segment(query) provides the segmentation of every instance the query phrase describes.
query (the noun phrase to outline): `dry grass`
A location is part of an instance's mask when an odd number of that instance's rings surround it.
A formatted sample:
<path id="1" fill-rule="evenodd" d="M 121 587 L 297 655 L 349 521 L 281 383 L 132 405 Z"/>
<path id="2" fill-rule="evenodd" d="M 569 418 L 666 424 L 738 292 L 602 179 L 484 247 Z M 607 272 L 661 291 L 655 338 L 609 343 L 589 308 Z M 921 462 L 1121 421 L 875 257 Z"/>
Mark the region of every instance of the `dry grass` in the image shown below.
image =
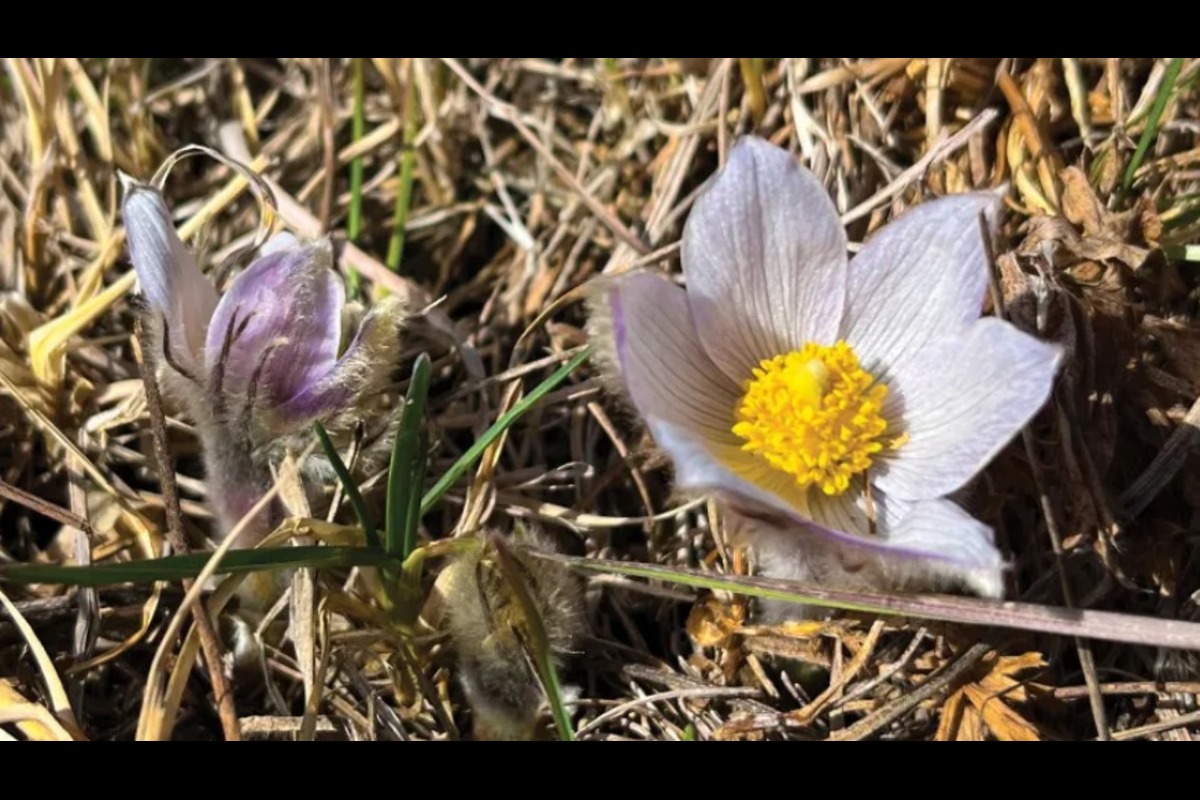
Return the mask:
<path id="1" fill-rule="evenodd" d="M 582 289 L 590 279 L 645 264 L 677 270 L 677 238 L 691 202 L 737 135 L 755 131 L 800 152 L 842 209 L 853 242 L 924 196 L 1011 184 L 992 308 L 1072 353 L 1051 405 L 960 500 L 993 525 L 1012 564 L 1010 598 L 1200 621 L 1199 487 L 1194 458 L 1200 371 L 1195 299 L 1200 228 L 1200 59 L 915 59 L 362 59 L 364 134 L 353 140 L 354 59 L 7 59 L 0 95 L 0 561 L 82 564 L 161 553 L 168 527 L 133 334 L 132 280 L 119 225 L 117 170 L 147 178 L 173 149 L 198 142 L 242 158 L 273 182 L 285 224 L 304 234 L 347 235 L 353 160 L 362 161 L 361 225 L 341 264 L 360 277 L 365 303 L 386 289 L 427 310 L 410 324 L 395 389 L 402 393 L 413 357 L 424 350 L 433 358 L 431 476 L 438 476 L 513 400 L 514 387 L 541 379 L 586 343 Z M 746 600 L 657 585 L 651 593 L 610 576 L 589 578 L 589 635 L 563 677 L 581 690 L 575 723 L 581 738 L 1189 738 L 1196 735 L 1200 673 L 1194 655 L 951 626 L 847 618 L 775 629 L 754 628 Z M 170 720 L 148 720 L 144 697 L 164 695 L 176 738 L 242 736 L 442 739 L 468 736 L 472 727 L 443 637 L 435 628 L 404 639 L 372 603 L 362 574 L 330 571 L 300 579 L 258 629 L 263 669 L 232 672 L 233 703 L 220 714 L 205 662 L 185 653 L 170 689 L 150 666 L 179 648 L 167 627 L 184 596 L 178 585 L 81 590 L 4 585 L 13 610 L 0 618 L 0 738 L 126 738 L 170 733 Z M 672 499 L 667 464 L 585 368 L 515 425 L 504 442 L 422 522 L 426 537 L 535 519 L 569 554 L 745 572 L 743 556 L 718 547 L 719 522 L 705 506 Z M 245 245 L 257 228 L 257 208 L 234 172 L 214 160 L 188 159 L 171 174 L 167 195 L 210 264 Z M 196 441 L 185 419 L 166 424 L 191 547 L 211 547 Z M 1138 145 L 1162 97 L 1157 133 Z M 228 642 L 236 615 L 218 617 Z"/>

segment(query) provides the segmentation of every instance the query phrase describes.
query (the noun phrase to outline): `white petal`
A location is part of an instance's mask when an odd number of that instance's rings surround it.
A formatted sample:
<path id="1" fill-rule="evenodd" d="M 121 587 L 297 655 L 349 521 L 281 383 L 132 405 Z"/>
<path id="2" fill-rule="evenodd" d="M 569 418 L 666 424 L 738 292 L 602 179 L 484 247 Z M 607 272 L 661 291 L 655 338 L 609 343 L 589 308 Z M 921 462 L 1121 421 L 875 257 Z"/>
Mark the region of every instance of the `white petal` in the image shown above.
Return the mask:
<path id="1" fill-rule="evenodd" d="M 786 475 L 765 465 L 740 449 L 740 442 L 733 437 L 725 441 L 704 439 L 692 431 L 665 420 L 650 417 L 647 423 L 656 442 L 673 458 L 675 469 L 675 483 L 678 488 L 701 492 L 713 492 L 735 502 L 749 516 L 768 516 L 781 520 L 806 520 L 808 511 L 805 496 Z"/>
<path id="2" fill-rule="evenodd" d="M 910 438 L 879 461 L 873 476 L 878 487 L 896 497 L 912 500 L 937 498 L 959 489 L 992 460 L 1045 403 L 1050 394 L 1061 353 L 1059 348 L 1031 337 L 1002 320 L 987 318 L 975 321 L 962 339 L 944 340 L 928 348 L 922 357 L 896 375 L 885 412 Z"/>
<path id="3" fill-rule="evenodd" d="M 807 571 L 831 574 L 836 563 L 848 574 L 841 586 L 862 585 L 864 581 L 880 589 L 962 587 L 987 596 L 1000 596 L 1003 561 L 994 546 L 990 529 L 948 501 L 934 500 L 913 505 L 883 497 L 877 499 L 881 529 L 879 535 L 868 536 L 812 520 L 803 505 L 767 490 L 737 472 L 740 452 L 704 442 L 695 434 L 668 423 L 649 420 L 654 439 L 675 459 L 677 485 L 682 488 L 716 493 L 734 513 L 759 523 L 762 530 L 774 530 L 779 536 L 796 532 L 802 541 L 816 542 L 821 557 L 809 552 L 804 561 Z M 813 518 L 819 515 L 830 522 L 858 520 L 860 513 L 851 510 L 855 501 L 849 495 L 823 500 L 813 493 Z M 785 573 L 775 573 L 780 577 L 796 577 Z M 839 504 L 846 515 L 838 516 Z"/>
<path id="4" fill-rule="evenodd" d="M 200 364 L 207 325 L 217 304 L 217 294 L 210 281 L 199 269 L 193 256 L 177 235 L 168 209 L 160 193 L 151 187 L 128 181 L 122 209 L 130 258 L 137 274 L 140 288 L 154 312 L 165 321 L 172 348 L 172 355 L 183 366 L 191 370 Z"/>
<path id="5" fill-rule="evenodd" d="M 963 588 L 983 597 L 998 598 L 1003 595 L 1003 579 L 1004 561 L 994 544 L 994 537 L 991 528 L 976 520 L 954 503 L 944 500 L 918 502 L 888 534 L 888 541 L 895 549 L 895 554 L 880 554 L 879 566 L 886 580 L 894 587 L 910 590 L 925 590 L 949 588 Z M 900 553 L 922 554 L 916 557 L 896 555 Z"/>
<path id="6" fill-rule="evenodd" d="M 697 329 L 707 353 L 731 379 L 741 384 L 761 360 L 794 350 L 810 340 L 829 345 L 835 340 L 841 322 L 846 290 L 846 239 L 836 211 L 823 186 L 808 172 L 800 168 L 791 154 L 761 139 L 747 136 L 730 151 L 728 164 L 692 209 L 682 237 L 682 262 Z"/>
<path id="7" fill-rule="evenodd" d="M 875 234 L 851 262 L 848 273 L 847 306 L 842 336 L 854 347 L 865 369 L 887 381 L 930 343 L 945 336 L 954 335 L 980 316 L 987 283 L 987 262 L 980 225 L 980 214 L 996 209 L 1000 200 L 993 194 L 964 194 L 931 201 L 913 208 Z"/>
<path id="8" fill-rule="evenodd" d="M 845 546 L 806 527 L 777 528 L 734 513 L 726 513 L 726 529 L 735 542 L 751 544 L 763 575 L 828 589 L 882 592 L 958 589 L 994 599 L 1003 596 L 1004 561 L 992 545 L 991 530 L 948 502 L 934 501 L 918 505 L 894 533 L 899 547 L 886 553 Z M 769 623 L 819 614 L 819 610 L 779 601 L 760 601 L 760 618 Z"/>
<path id="9" fill-rule="evenodd" d="M 619 370 L 632 401 L 644 418 L 662 420 L 696 432 L 705 439 L 732 444 L 736 442 L 731 430 L 739 389 L 716 368 L 699 343 L 684 290 L 663 278 L 644 273 L 621 276 L 607 288 L 605 297 L 612 320 L 612 331 Z"/>
<path id="10" fill-rule="evenodd" d="M 888 539 L 887 532 L 898 525 L 900 521 L 911 509 L 911 503 L 889 496 L 873 485 L 869 501 L 864 489 L 864 482 L 860 476 L 854 479 L 850 489 L 838 496 L 829 496 L 814 491 L 809 503 L 810 516 L 818 523 L 826 527 L 863 536 L 879 536 Z"/>
<path id="11" fill-rule="evenodd" d="M 298 240 L 292 233 L 285 231 L 281 231 L 268 239 L 262 246 L 259 251 L 258 256 L 260 257 L 296 247 L 300 244 Z"/>
<path id="12" fill-rule="evenodd" d="M 750 544 L 754 549 L 762 575 L 829 589 L 883 592 L 964 589 L 985 597 L 1002 597 L 1004 562 L 991 543 L 991 531 L 947 502 L 923 503 L 895 534 L 912 549 L 912 555 L 875 553 L 845 546 L 804 527 L 779 528 L 727 512 L 724 520 L 727 532 L 735 542 Z M 768 623 L 820 615 L 822 610 L 780 601 L 759 600 L 759 618 Z"/>

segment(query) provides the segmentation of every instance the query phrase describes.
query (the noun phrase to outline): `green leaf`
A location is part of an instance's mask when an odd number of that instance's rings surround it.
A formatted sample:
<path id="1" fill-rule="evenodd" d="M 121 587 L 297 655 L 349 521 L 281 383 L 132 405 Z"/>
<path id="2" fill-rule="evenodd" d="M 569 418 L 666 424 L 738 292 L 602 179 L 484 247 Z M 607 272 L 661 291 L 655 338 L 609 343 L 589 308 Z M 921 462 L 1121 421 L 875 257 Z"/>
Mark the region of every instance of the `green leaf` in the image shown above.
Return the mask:
<path id="1" fill-rule="evenodd" d="M 1163 247 L 1163 251 L 1166 256 L 1174 260 L 1180 260 L 1192 262 L 1200 262 L 1200 245 L 1168 245 Z"/>
<path id="2" fill-rule="evenodd" d="M 516 403 L 511 410 L 499 418 L 442 476 L 424 496 L 421 505 L 421 513 L 426 514 L 481 456 L 485 449 L 503 434 L 510 426 L 563 381 L 589 357 L 592 348 L 586 347 L 578 353 L 526 396 Z"/>
<path id="3" fill-rule="evenodd" d="M 1157 137 L 1162 115 L 1176 87 L 1176 83 L 1184 63 L 1185 58 L 1173 58 L 1168 66 L 1149 113 L 1146 125 L 1139 139 L 1134 155 L 1127 167 L 1117 199 L 1118 206 L 1122 203 L 1133 184 L 1136 173 L 1141 166 L 1146 154 Z"/>
<path id="4" fill-rule="evenodd" d="M 416 457 L 431 375 L 431 360 L 423 352 L 414 363 L 412 376 L 402 412 L 398 431 L 393 447 L 388 479 L 384 550 L 390 556 L 404 558 L 406 528 L 410 515 L 408 510 L 414 461 Z M 422 451 L 420 458 L 426 457 Z"/>
<path id="5" fill-rule="evenodd" d="M 370 512 L 358 488 L 344 463 L 321 423 L 316 421 L 313 427 L 321 446 L 336 474 L 363 530 L 369 547 L 378 550 L 383 549 Z"/>
<path id="6" fill-rule="evenodd" d="M 429 449 L 428 428 L 421 426 L 418 433 L 417 449 L 412 462 L 412 474 L 410 478 L 407 502 L 407 513 L 404 526 L 404 545 L 402 557 L 406 558 L 416 549 L 421 513 L 421 500 L 427 468 L 427 457 Z"/>
<path id="7" fill-rule="evenodd" d="M 0 580 L 20 584 L 38 583 L 81 586 L 100 586 L 127 583 L 150 583 L 158 581 L 176 581 L 196 577 L 212 557 L 212 553 L 194 553 L 127 563 L 103 563 L 86 566 L 61 566 L 37 564 L 0 564 Z M 222 574 L 301 568 L 330 568 L 381 566 L 390 561 L 381 551 L 361 547 L 303 546 L 252 550 L 233 550 L 226 554 L 217 571 Z"/>
<path id="8" fill-rule="evenodd" d="M 404 127 L 399 169 L 400 185 L 397 193 L 392 226 L 392 233 L 386 258 L 386 265 L 395 272 L 399 271 L 405 246 L 407 222 L 410 210 L 415 162 L 415 143 L 418 130 L 417 126 L 419 109 L 414 81 L 411 72 L 416 66 L 410 68 L 404 91 Z"/>

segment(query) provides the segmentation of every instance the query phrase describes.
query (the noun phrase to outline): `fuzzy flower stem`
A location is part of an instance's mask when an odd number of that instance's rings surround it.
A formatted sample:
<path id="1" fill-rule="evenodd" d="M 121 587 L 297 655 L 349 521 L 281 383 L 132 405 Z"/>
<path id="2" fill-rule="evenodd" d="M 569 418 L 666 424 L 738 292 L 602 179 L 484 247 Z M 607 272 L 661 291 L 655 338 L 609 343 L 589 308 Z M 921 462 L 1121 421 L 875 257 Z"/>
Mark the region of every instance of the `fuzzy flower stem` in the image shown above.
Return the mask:
<path id="1" fill-rule="evenodd" d="M 183 530 L 183 521 L 173 467 L 167 440 L 165 419 L 162 408 L 162 402 L 155 370 L 143 360 L 141 365 L 156 460 L 159 466 L 160 483 L 168 520 L 168 538 L 178 554 L 186 554 L 189 550 Z M 241 736 L 233 693 L 225 678 L 222 647 L 210 617 L 204 613 L 197 613 L 196 619 L 202 652 L 212 685 L 224 734 L 227 741 L 239 741 Z M 136 332 L 141 351 L 145 352 L 148 341 L 139 323 Z M 192 581 L 184 580 L 183 587 L 185 592 L 190 590 Z"/>
<path id="2" fill-rule="evenodd" d="M 210 503 L 220 522 L 222 531 L 230 531 L 259 501 L 272 488 L 273 480 L 267 464 L 255 459 L 246 439 L 236 428 L 236 423 L 218 423 L 201 429 L 205 468 L 208 477 Z M 243 546 L 252 546 L 277 527 L 285 516 L 278 502 L 274 501 L 251 522 L 243 536 Z"/>

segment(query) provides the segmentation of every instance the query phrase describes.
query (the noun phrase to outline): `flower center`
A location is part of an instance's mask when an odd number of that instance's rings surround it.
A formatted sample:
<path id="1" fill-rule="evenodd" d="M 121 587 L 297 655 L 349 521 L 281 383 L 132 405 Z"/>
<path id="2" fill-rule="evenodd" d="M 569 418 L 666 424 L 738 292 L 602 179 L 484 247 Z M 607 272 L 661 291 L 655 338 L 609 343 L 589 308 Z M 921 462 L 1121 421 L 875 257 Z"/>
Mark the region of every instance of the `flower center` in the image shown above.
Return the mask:
<path id="1" fill-rule="evenodd" d="M 799 487 L 819 486 L 826 495 L 840 494 L 850 486 L 850 478 L 870 468 L 872 456 L 886 447 L 881 439 L 888 426 L 881 412 L 888 389 L 861 368 L 855 351 L 842 340 L 831 347 L 808 343 L 799 350 L 761 361 L 746 385 L 746 392 L 736 407 L 733 433 L 746 441 L 741 449 L 759 455 L 774 467 L 793 475 Z"/>

